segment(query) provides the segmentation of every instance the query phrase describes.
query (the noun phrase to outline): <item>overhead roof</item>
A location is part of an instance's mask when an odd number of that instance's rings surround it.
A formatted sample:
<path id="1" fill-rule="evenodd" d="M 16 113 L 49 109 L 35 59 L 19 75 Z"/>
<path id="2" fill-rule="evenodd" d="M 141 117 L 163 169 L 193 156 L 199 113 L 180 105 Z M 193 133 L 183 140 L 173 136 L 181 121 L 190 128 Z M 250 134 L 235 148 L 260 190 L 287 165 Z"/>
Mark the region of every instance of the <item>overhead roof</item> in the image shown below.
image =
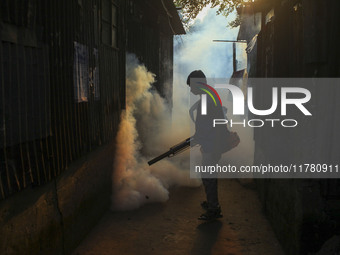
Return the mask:
<path id="1" fill-rule="evenodd" d="M 185 31 L 183 25 L 179 16 L 176 8 L 173 2 L 173 0 L 152 0 L 148 2 L 160 11 L 159 12 L 166 16 L 169 22 L 169 25 L 173 33 L 178 35 L 179 34 L 185 34 Z"/>

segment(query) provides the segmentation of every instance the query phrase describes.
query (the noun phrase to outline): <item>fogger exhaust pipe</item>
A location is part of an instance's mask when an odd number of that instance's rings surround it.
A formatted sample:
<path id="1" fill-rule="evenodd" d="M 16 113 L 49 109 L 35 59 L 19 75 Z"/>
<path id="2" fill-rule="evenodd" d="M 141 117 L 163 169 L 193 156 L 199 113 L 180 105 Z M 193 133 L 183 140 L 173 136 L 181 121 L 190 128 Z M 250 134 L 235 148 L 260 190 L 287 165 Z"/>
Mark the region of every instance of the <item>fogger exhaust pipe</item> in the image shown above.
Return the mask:
<path id="1" fill-rule="evenodd" d="M 193 138 L 191 136 L 180 143 L 172 147 L 166 152 L 149 161 L 148 162 L 149 166 L 165 158 L 166 157 L 171 157 L 181 152 L 190 147 L 191 144 L 190 144 L 193 140 Z"/>

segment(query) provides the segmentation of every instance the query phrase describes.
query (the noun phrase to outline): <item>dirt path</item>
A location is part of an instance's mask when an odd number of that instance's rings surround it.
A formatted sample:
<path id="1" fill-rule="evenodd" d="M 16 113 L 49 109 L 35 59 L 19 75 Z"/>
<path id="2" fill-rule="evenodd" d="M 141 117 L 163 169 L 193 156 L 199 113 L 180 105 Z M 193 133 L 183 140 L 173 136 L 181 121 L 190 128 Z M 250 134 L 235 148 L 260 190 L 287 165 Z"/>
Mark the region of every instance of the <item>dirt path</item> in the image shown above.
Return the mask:
<path id="1" fill-rule="evenodd" d="M 237 180 L 219 180 L 219 191 L 222 210 L 224 217 L 217 221 L 209 223 L 203 223 L 196 218 L 203 212 L 199 205 L 204 198 L 203 188 L 187 188 L 179 187 L 171 190 L 169 201 L 163 204 L 153 204 L 144 206 L 137 210 L 129 212 L 108 212 L 78 248 L 74 251 L 73 255 L 145 255 L 151 254 L 160 255 L 175 255 L 180 254 L 205 255 L 209 254 L 216 255 L 237 255 L 241 254 L 252 255 L 280 255 L 284 254 L 269 224 L 262 213 L 260 203 L 254 190 L 242 187 Z"/>

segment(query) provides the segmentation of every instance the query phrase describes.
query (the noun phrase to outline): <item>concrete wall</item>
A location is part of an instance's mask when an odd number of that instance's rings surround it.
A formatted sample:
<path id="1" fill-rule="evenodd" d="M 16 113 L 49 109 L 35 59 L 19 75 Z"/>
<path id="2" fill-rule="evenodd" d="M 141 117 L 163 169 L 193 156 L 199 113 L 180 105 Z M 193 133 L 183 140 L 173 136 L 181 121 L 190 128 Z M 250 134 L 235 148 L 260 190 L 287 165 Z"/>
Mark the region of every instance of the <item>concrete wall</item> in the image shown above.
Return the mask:
<path id="1" fill-rule="evenodd" d="M 301 206 L 297 190 L 296 183 L 286 180 L 262 179 L 257 179 L 257 185 L 261 201 L 265 212 L 280 242 L 285 249 L 287 254 L 296 254 L 299 249 L 300 231 L 302 223 L 302 217 Z"/>
<path id="2" fill-rule="evenodd" d="M 329 219 L 324 217 L 326 216 L 324 209 L 325 205 L 320 193 L 319 183 L 315 180 L 299 179 L 256 179 L 260 199 L 263 205 L 263 208 L 282 246 L 287 254 L 308 254 L 305 252 L 312 248 L 318 249 L 324 238 L 329 239 L 320 227 L 321 226 L 326 230 L 330 230 L 329 225 Z M 329 231 L 330 236 L 333 234 Z"/>
<path id="3" fill-rule="evenodd" d="M 55 180 L 41 187 L 29 188 L 12 196 L 5 200 L 0 202 L 0 254 L 69 254 L 80 242 L 110 206 L 111 186 L 111 176 L 113 164 L 114 148 L 114 140 L 111 143 L 96 150 L 72 164 L 64 173 Z"/>

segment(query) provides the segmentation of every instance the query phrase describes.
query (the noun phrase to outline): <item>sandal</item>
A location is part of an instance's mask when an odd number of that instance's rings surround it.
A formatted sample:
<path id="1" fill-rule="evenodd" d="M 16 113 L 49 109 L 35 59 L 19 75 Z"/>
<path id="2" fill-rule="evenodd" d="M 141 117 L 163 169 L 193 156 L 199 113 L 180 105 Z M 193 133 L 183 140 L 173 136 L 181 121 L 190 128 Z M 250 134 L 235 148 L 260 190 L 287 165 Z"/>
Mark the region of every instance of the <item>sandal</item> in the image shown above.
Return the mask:
<path id="1" fill-rule="evenodd" d="M 220 218 L 224 217 L 223 216 L 221 213 L 221 211 L 220 207 L 215 208 L 217 209 L 208 209 L 207 212 L 202 214 L 198 219 L 200 220 L 209 221 L 214 220 Z"/>

